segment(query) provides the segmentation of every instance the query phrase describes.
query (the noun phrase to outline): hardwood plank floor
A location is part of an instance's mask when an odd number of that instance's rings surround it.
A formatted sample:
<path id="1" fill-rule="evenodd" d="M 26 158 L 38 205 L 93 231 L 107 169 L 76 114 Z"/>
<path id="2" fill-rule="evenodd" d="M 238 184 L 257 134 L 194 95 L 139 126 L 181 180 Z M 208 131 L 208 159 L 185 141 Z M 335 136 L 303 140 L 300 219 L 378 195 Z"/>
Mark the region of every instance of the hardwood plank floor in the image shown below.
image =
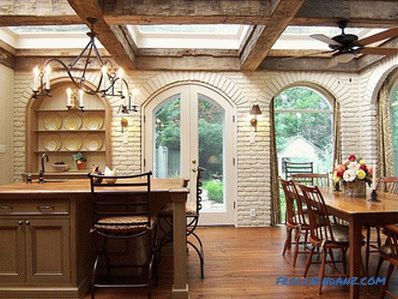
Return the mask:
<path id="1" fill-rule="evenodd" d="M 192 299 L 250 299 L 285 298 L 297 299 L 302 298 L 323 298 L 332 299 L 349 298 L 348 287 L 325 286 L 321 296 L 317 295 L 317 287 L 295 286 L 276 286 L 276 277 L 281 276 L 290 276 L 301 277 L 304 271 L 305 255 L 299 255 L 296 267 L 293 269 L 290 252 L 284 258 L 281 254 L 282 246 L 285 239 L 285 231 L 284 227 L 260 228 L 205 227 L 197 230 L 205 246 L 205 280 L 200 279 L 198 259 L 195 252 L 190 249 L 188 275 Z M 159 281 L 159 286 L 153 289 L 153 298 L 169 298 L 172 280 L 171 258 L 164 257 L 160 266 Z M 103 299 L 146 298 L 146 289 L 104 289 L 97 291 L 96 298 Z M 377 298 L 379 287 L 371 286 L 368 293 L 362 290 L 362 298 Z M 398 295 L 398 270 L 396 270 L 390 285 Z M 308 273 L 310 277 L 319 275 L 319 265 L 313 265 Z M 371 258 L 371 275 L 373 275 L 378 256 L 374 253 Z M 380 275 L 385 275 L 386 265 L 384 265 Z"/>

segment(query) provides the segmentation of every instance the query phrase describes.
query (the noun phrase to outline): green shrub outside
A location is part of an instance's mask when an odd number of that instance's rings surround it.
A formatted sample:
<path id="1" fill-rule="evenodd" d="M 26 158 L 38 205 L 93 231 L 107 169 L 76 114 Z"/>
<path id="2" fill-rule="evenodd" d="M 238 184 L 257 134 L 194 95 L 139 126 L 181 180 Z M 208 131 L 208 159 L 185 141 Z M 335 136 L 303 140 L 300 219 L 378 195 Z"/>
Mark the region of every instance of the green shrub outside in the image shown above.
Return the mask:
<path id="1" fill-rule="evenodd" d="M 210 180 L 212 181 L 208 181 L 204 182 L 204 184 L 203 189 L 207 190 L 208 194 L 208 199 L 218 203 L 223 203 L 223 188 L 224 190 L 223 182 L 222 182 L 218 180 Z"/>

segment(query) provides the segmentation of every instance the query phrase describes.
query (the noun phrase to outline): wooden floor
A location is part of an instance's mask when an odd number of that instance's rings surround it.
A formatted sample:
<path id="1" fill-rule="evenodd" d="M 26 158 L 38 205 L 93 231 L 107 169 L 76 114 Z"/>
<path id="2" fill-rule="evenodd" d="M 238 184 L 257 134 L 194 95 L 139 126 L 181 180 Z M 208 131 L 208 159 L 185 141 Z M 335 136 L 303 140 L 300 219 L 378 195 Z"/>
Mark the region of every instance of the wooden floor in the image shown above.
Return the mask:
<path id="1" fill-rule="evenodd" d="M 348 287 L 324 287 L 322 296 L 317 295 L 317 287 L 293 286 L 275 286 L 277 276 L 302 276 L 305 262 L 304 255 L 299 256 L 296 267 L 292 267 L 290 252 L 286 257 L 281 256 L 282 245 L 285 235 L 284 227 L 262 228 L 244 228 L 213 227 L 209 228 L 199 228 L 198 233 L 204 242 L 206 258 L 205 273 L 206 278 L 201 281 L 199 273 L 199 263 L 195 252 L 190 251 L 188 275 L 192 299 L 223 299 L 232 298 L 236 299 L 285 298 L 319 298 L 336 299 L 349 298 Z M 160 277 L 159 286 L 153 289 L 153 298 L 169 298 L 172 274 L 171 269 L 171 259 L 166 257 L 162 259 L 159 273 Z M 103 299 L 146 298 L 146 292 L 142 289 L 113 289 L 111 290 L 98 290 L 96 298 Z M 362 291 L 362 298 L 376 298 L 380 287 L 369 287 L 369 293 Z M 394 272 L 393 279 L 390 284 L 398 295 L 398 271 Z M 308 276 L 317 276 L 319 272 L 319 265 L 313 265 Z M 371 262 L 371 275 L 373 274 L 377 260 L 375 253 Z M 385 275 L 386 266 L 382 270 L 381 275 Z"/>

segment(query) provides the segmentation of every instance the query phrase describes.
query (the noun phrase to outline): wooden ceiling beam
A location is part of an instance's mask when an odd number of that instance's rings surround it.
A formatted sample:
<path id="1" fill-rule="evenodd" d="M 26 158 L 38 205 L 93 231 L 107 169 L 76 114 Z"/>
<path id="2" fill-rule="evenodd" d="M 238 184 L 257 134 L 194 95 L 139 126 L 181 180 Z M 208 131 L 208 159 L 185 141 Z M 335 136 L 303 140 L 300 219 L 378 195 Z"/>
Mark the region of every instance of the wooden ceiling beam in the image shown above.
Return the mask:
<path id="1" fill-rule="evenodd" d="M 150 0 L 120 0 L 116 1 L 110 0 L 103 0 L 102 5 L 105 20 L 110 24 L 209 24 L 224 24 L 228 23 L 243 24 L 253 24 L 264 23 L 271 14 L 274 8 L 274 4 L 275 0 L 217 0 L 213 1 L 203 0 L 172 0 L 168 1 Z"/>
<path id="2" fill-rule="evenodd" d="M 126 36 L 126 32 L 120 25 L 108 25 L 105 21 L 101 9 L 96 0 L 68 0 L 69 3 L 81 19 L 83 21 L 88 25 L 90 25 L 88 18 L 96 18 L 98 21 L 94 28 L 98 39 L 111 55 L 118 65 L 125 69 L 135 69 L 135 58 L 134 47 L 131 43 L 132 41 Z"/>
<path id="3" fill-rule="evenodd" d="M 74 24 L 82 24 L 81 20 L 70 6 L 67 1 L 60 1 L 38 0 L 29 1 L 23 0 L 0 0 L 0 26 L 12 26 L 35 25 L 51 25 L 55 24 L 59 25 Z"/>
<path id="4" fill-rule="evenodd" d="M 306 0 L 293 20 L 291 21 L 291 25 L 297 25 L 336 26 L 336 21 L 348 20 L 351 27 L 379 27 L 384 28 L 388 26 L 394 26 L 398 25 L 398 6 L 396 1 L 359 0 L 336 0 L 330 1 Z"/>
<path id="5" fill-rule="evenodd" d="M 261 63 L 265 58 L 273 45 L 278 39 L 288 25 L 290 21 L 295 15 L 305 0 L 279 0 L 271 16 L 270 21 L 266 26 L 262 25 L 256 25 L 256 26 L 251 37 L 248 41 L 241 55 L 241 66 L 242 70 L 252 71 L 256 70 Z"/>

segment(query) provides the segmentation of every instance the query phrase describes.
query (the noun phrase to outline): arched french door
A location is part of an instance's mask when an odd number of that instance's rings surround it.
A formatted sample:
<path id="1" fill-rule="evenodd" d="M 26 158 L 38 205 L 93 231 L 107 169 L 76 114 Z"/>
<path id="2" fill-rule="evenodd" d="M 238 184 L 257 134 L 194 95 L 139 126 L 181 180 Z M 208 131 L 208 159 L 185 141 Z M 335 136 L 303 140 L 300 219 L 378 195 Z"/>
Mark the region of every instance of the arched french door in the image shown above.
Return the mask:
<path id="1" fill-rule="evenodd" d="M 225 224 L 235 224 L 234 204 L 235 191 L 235 154 L 234 139 L 235 125 L 233 121 L 233 108 L 227 100 L 215 91 L 199 85 L 192 84 L 173 87 L 157 95 L 144 108 L 144 150 L 143 154 L 145 170 L 152 170 L 155 177 L 181 177 L 190 179 L 191 193 L 189 203 L 194 205 L 196 185 L 195 187 L 196 168 L 200 166 L 206 169 L 203 175 L 203 197 L 200 223 L 208 225 Z"/>

